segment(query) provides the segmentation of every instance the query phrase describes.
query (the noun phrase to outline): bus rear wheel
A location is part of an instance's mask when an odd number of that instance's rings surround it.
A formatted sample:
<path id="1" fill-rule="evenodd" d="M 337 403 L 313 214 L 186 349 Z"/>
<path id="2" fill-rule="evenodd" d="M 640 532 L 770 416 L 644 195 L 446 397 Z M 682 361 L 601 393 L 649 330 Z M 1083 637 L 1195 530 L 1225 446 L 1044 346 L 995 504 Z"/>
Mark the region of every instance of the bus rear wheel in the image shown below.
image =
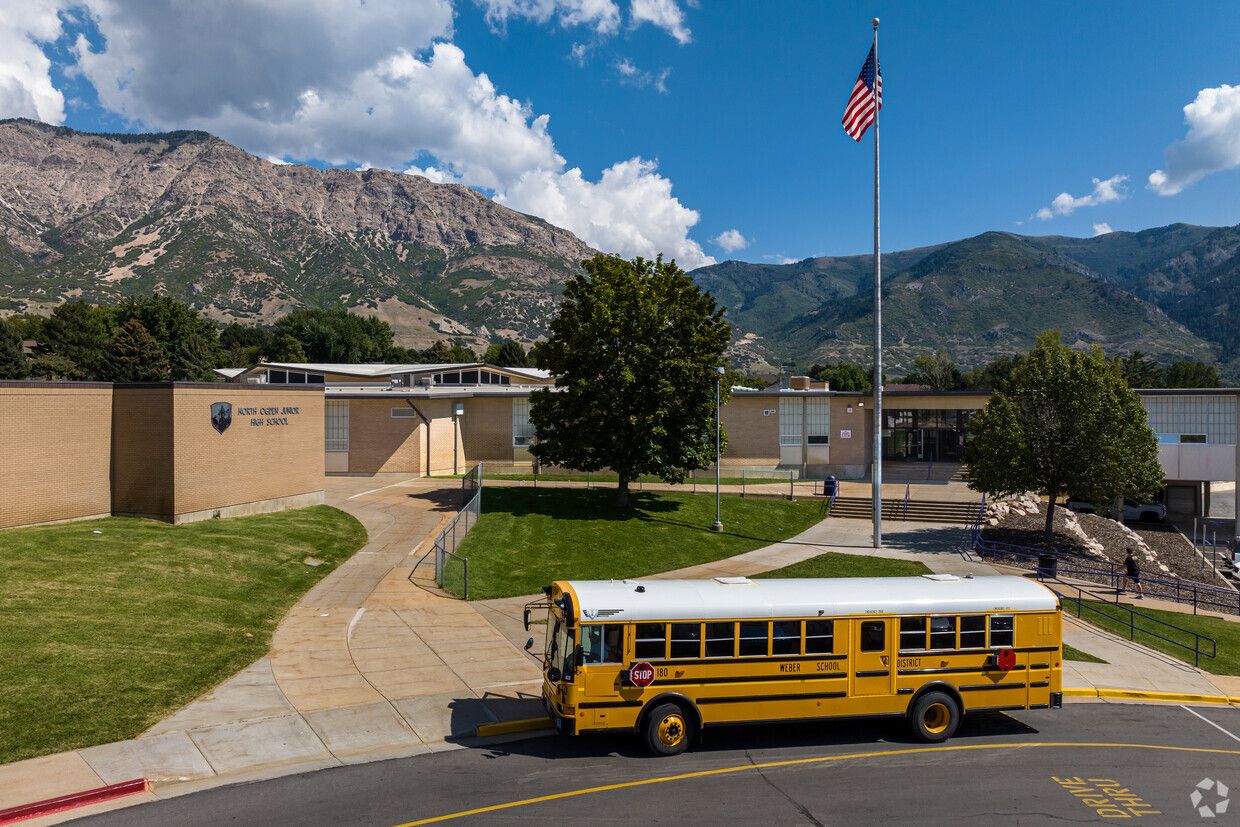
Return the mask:
<path id="1" fill-rule="evenodd" d="M 948 693 L 931 691 L 918 698 L 911 711 L 911 723 L 914 733 L 920 740 L 928 742 L 942 742 L 951 737 L 959 725 L 961 714 L 959 703 Z"/>
<path id="2" fill-rule="evenodd" d="M 694 724 L 684 708 L 674 703 L 664 703 L 653 709 L 646 717 L 643 734 L 649 749 L 656 755 L 667 756 L 680 754 L 688 748 L 694 733 Z"/>

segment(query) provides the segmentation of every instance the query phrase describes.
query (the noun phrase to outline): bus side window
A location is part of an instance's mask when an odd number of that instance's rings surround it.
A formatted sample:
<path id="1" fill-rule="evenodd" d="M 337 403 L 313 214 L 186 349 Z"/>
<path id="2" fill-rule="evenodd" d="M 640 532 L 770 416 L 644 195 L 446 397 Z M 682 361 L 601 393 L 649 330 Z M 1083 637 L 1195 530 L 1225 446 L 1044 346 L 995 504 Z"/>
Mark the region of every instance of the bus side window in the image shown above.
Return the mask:
<path id="1" fill-rule="evenodd" d="M 956 645 L 956 617 L 931 617 L 930 622 L 930 648 L 937 650 L 955 649 Z"/>
<path id="2" fill-rule="evenodd" d="M 906 617 L 900 619 L 900 652 L 926 650 L 926 617 Z"/>
<path id="3" fill-rule="evenodd" d="M 834 652 L 833 621 L 829 620 L 806 620 L 805 625 L 805 654 L 830 654 Z"/>
<path id="4" fill-rule="evenodd" d="M 661 660 L 666 659 L 666 639 L 665 624 L 659 623 L 637 623 L 636 627 L 635 648 L 635 658 L 639 660 Z"/>
<path id="5" fill-rule="evenodd" d="M 990 648 L 1010 647 L 1014 645 L 1014 617 L 1010 615 L 995 615 L 990 618 Z"/>
<path id="6" fill-rule="evenodd" d="M 782 620 L 784 621 L 773 621 L 772 650 L 772 655 L 801 655 L 801 621 Z"/>
<path id="7" fill-rule="evenodd" d="M 623 626 L 619 624 L 608 624 L 606 625 L 583 625 L 581 634 L 582 648 L 582 661 L 584 665 L 604 663 L 621 663 L 623 659 Z"/>
<path id="8" fill-rule="evenodd" d="M 735 622 L 712 622 L 705 624 L 705 656 L 709 658 L 722 657 L 733 657 L 735 653 Z"/>
<path id="9" fill-rule="evenodd" d="M 764 621 L 741 621 L 740 626 L 740 656 L 764 656 L 768 654 L 768 623 Z"/>
<path id="10" fill-rule="evenodd" d="M 695 659 L 701 657 L 701 623 L 672 623 L 671 628 L 671 646 L 670 657 L 674 659 L 681 658 L 688 658 Z"/>
<path id="11" fill-rule="evenodd" d="M 886 650 L 886 621 L 865 621 L 861 623 L 860 652 L 877 652 Z"/>
<path id="12" fill-rule="evenodd" d="M 972 616 L 961 616 L 960 621 L 960 649 L 984 649 L 986 645 L 986 617 L 979 615 Z"/>

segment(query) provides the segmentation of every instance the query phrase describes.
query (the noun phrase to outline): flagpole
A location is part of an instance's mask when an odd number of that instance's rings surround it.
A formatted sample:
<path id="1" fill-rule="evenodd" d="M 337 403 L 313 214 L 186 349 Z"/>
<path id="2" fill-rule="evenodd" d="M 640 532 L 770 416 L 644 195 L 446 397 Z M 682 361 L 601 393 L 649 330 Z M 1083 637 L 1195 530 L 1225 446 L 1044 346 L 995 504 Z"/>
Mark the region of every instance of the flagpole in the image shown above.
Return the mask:
<path id="1" fill-rule="evenodd" d="M 873 543 L 874 548 L 882 548 L 882 329 L 881 284 L 880 217 L 880 162 L 878 86 L 879 80 L 878 36 L 879 18 L 873 18 L 874 38 L 873 46 L 875 66 L 874 91 L 876 99 L 874 121 L 874 380 L 873 468 L 872 475 Z"/>

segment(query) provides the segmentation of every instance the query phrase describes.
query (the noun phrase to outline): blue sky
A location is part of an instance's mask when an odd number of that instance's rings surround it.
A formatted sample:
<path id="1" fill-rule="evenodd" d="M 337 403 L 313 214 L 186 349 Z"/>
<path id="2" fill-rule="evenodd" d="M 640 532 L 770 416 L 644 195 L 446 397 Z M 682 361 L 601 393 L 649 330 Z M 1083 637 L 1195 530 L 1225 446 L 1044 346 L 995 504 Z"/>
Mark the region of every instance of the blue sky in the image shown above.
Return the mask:
<path id="1" fill-rule="evenodd" d="M 859 147 L 843 134 L 838 118 L 870 42 L 870 17 L 882 17 L 884 248 L 899 249 L 1000 229 L 1036 234 L 1093 235 L 1097 229 L 1133 230 L 1180 221 L 1223 226 L 1240 220 L 1240 4 L 741 2 L 634 0 L 378 0 L 362 5 L 220 0 L 211 12 L 186 13 L 174 2 L 36 0 L 41 9 L 0 40 L 32 43 L 48 61 L 43 70 L 0 57 L 0 70 L 32 89 L 29 96 L 0 93 L 0 115 L 34 115 L 81 129 L 207 128 L 263 157 L 354 166 L 372 164 L 465 183 L 572 230 L 597 247 L 630 255 L 662 250 L 688 264 L 731 258 L 767 261 L 866 251 L 870 245 L 871 136 Z M 1185 106 L 1195 101 L 1193 133 L 1169 167 L 1163 152 L 1186 138 Z M 748 243 L 728 250 L 713 239 L 731 229 Z M 1162 168 L 1169 174 L 1153 189 L 1148 176 Z"/>

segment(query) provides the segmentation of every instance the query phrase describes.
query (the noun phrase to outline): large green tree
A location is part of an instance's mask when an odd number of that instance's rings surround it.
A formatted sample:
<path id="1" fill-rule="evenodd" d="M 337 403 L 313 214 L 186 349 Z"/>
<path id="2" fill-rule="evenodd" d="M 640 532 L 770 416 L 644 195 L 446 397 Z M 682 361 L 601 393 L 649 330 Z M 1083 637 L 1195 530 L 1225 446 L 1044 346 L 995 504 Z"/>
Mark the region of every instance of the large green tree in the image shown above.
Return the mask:
<path id="1" fill-rule="evenodd" d="M 1084 353 L 1062 345 L 1057 331 L 1041 334 L 1034 349 L 1014 370 L 1004 389 L 993 394 L 986 407 L 970 419 L 966 452 L 971 488 L 1001 497 L 1032 490 L 1048 497 L 1045 536 L 1051 538 L 1056 500 L 1064 492 L 1095 502 L 1109 502 L 1119 496 L 1148 498 L 1163 484 L 1156 440 L 1146 421 L 1146 412 L 1139 397 L 1125 382 L 1121 366 L 1107 360 L 1099 348 Z"/>
<path id="2" fill-rule="evenodd" d="M 811 367 L 810 374 L 815 379 L 826 381 L 831 391 L 850 391 L 868 393 L 872 390 L 872 372 L 858 364 L 841 362 L 837 364 L 815 365 Z"/>
<path id="3" fill-rule="evenodd" d="M 925 354 L 914 357 L 914 371 L 901 381 L 909 383 L 926 385 L 935 390 L 951 390 L 960 387 L 962 383 L 962 375 L 945 350 L 940 348 L 933 355 Z"/>
<path id="4" fill-rule="evenodd" d="M 22 340 L 14 328 L 4 319 L 0 317 L 0 379 L 23 379 L 29 376 L 30 370 L 29 363 L 22 349 Z"/>
<path id="5" fill-rule="evenodd" d="M 394 340 L 393 332 L 388 323 L 380 319 L 353 314 L 340 307 L 330 309 L 306 308 L 294 310 L 275 323 L 276 333 L 289 335 L 300 343 L 307 358 L 313 362 L 338 363 L 382 362 Z"/>
<path id="6" fill-rule="evenodd" d="M 1164 372 L 1155 360 L 1140 351 L 1132 351 L 1126 356 L 1121 358 L 1117 357 L 1118 363 L 1130 388 L 1159 388 L 1163 386 L 1164 378 Z"/>
<path id="7" fill-rule="evenodd" d="M 647 473 L 669 482 L 682 482 L 691 470 L 706 467 L 714 458 L 716 367 L 721 366 L 731 331 L 713 297 L 702 292 L 674 262 L 600 255 L 583 262 L 584 271 L 567 282 L 558 316 L 551 324 L 549 339 L 540 350 L 540 365 L 556 375 L 556 388 L 532 393 L 530 418 L 538 438 L 531 451 L 540 462 L 588 471 L 612 469 L 619 477 L 617 504 L 627 505 L 630 482 Z"/>
<path id="8" fill-rule="evenodd" d="M 144 382 L 167 381 L 170 374 L 169 363 L 163 350 L 137 318 L 129 318 L 114 331 L 108 343 L 101 378 L 113 382 Z"/>
<path id="9" fill-rule="evenodd" d="M 1167 388 L 1216 388 L 1220 386 L 1220 380 L 1216 367 L 1197 361 L 1181 359 L 1169 364 L 1164 375 L 1163 386 Z"/>
<path id="10" fill-rule="evenodd" d="M 500 367 L 527 367 L 527 356 L 525 350 L 519 342 L 514 340 L 507 340 L 500 344 L 490 345 L 483 354 L 481 361 Z"/>
<path id="11" fill-rule="evenodd" d="M 42 325 L 42 339 L 36 349 L 36 356 L 57 356 L 57 360 L 42 360 L 49 365 L 54 365 L 55 378 L 79 380 L 98 378 L 110 332 L 110 318 L 107 312 L 84 301 L 70 301 L 57 306 Z"/>
<path id="12" fill-rule="evenodd" d="M 129 298 L 111 310 L 116 324 L 121 325 L 132 319 L 136 319 L 160 347 L 169 366 L 169 378 L 178 381 L 211 381 L 217 378 L 212 369 L 225 360 L 216 326 L 201 316 L 187 304 L 167 295 L 156 294 L 149 296 Z"/>

